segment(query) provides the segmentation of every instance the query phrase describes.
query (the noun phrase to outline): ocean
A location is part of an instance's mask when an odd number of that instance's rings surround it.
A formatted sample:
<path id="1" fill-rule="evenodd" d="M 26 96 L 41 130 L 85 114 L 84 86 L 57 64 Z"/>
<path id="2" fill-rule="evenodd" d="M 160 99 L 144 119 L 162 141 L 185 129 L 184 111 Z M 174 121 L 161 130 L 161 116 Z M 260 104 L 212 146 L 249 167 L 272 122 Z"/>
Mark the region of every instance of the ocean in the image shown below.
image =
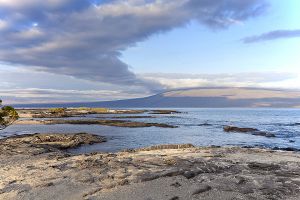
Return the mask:
<path id="1" fill-rule="evenodd" d="M 300 149 L 300 109 L 271 109 L 259 108 L 255 109 L 233 108 L 220 109 L 196 108 L 185 108 L 181 109 L 176 108 L 174 109 L 183 112 L 178 114 L 156 115 L 152 114 L 156 118 L 130 118 L 125 120 L 147 122 L 164 123 L 178 126 L 178 128 L 160 128 L 156 127 L 144 128 L 130 128 L 116 127 L 93 125 L 13 125 L 4 130 L 0 131 L 0 138 L 8 137 L 13 135 L 17 135 L 37 133 L 69 133 L 86 132 L 101 135 L 107 137 L 108 141 L 105 143 L 90 145 L 71 150 L 73 153 L 106 152 L 114 152 L 126 149 L 138 148 L 143 147 L 161 144 L 177 144 L 190 143 L 197 146 L 238 146 L 251 147 L 274 148 L 287 148 Z M 275 134 L 275 138 L 269 138 L 261 136 L 257 136 L 246 133 L 228 133 L 223 131 L 223 127 L 227 125 L 241 127 L 254 128 Z M 83 119 L 100 117 L 129 116 L 149 116 L 151 114 L 122 114 L 88 115 Z M 78 119 L 79 117 L 73 118 Z"/>

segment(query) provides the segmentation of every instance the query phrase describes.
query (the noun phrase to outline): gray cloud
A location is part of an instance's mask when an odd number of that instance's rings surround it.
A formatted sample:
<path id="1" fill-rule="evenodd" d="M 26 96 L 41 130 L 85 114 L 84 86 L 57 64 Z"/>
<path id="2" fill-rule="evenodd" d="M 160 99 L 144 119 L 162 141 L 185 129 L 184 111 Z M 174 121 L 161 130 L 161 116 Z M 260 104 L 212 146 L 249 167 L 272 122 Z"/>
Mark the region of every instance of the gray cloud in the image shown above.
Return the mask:
<path id="1" fill-rule="evenodd" d="M 19 65 L 35 70 L 67 75 L 83 79 L 118 84 L 133 85 L 146 85 L 151 88 L 159 88 L 156 84 L 139 78 L 131 71 L 129 66 L 118 58 L 122 51 L 154 34 L 164 32 L 183 25 L 192 20 L 196 20 L 212 29 L 220 29 L 261 14 L 267 8 L 264 0 L 246 0 L 242 1 L 232 0 L 150 0 L 123 0 L 103 1 L 97 4 L 87 0 L 8 0 L 2 0 L 0 4 L 0 61 L 13 65 Z"/>
<path id="2" fill-rule="evenodd" d="M 245 43 L 253 43 L 266 41 L 271 40 L 281 39 L 286 38 L 291 38 L 300 37 L 300 29 L 295 29 L 297 30 L 277 30 L 261 34 L 261 35 L 252 36 L 244 38 L 241 40 Z"/>

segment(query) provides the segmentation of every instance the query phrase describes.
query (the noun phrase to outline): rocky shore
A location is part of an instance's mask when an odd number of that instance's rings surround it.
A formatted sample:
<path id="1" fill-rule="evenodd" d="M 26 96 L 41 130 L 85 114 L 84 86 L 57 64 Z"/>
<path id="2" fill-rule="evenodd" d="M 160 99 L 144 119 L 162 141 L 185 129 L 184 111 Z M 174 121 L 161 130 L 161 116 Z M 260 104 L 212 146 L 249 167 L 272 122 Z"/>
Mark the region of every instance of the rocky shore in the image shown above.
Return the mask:
<path id="1" fill-rule="evenodd" d="M 122 110 L 118 109 L 98 108 L 87 108 L 83 107 L 85 108 L 62 108 L 40 109 L 17 109 L 18 115 L 22 118 L 62 118 L 83 116 L 93 114 L 101 114 L 105 115 L 114 114 L 142 114 L 147 113 L 159 115 L 158 114 L 164 115 L 165 114 L 177 114 L 181 113 L 181 112 L 174 110 Z"/>
<path id="2" fill-rule="evenodd" d="M 18 113 L 21 118 L 13 124 L 22 125 L 47 125 L 62 124 L 85 125 L 95 125 L 110 126 L 132 128 L 152 127 L 169 128 L 177 128 L 177 126 L 161 123 L 150 123 L 134 121 L 130 121 L 129 119 L 155 118 L 155 116 L 149 116 L 145 115 L 141 116 L 137 115 L 127 115 L 130 114 L 141 114 L 145 113 L 158 114 L 175 114 L 180 112 L 172 110 L 115 110 L 104 108 L 54 108 L 50 109 L 18 109 Z M 101 114 L 104 116 L 97 116 L 93 119 L 83 119 L 87 116 L 93 114 Z M 81 117 L 81 119 L 68 119 L 73 117 Z M 124 115 L 122 116 L 113 116 L 116 114 Z M 109 115 L 114 114 L 111 116 Z"/>
<path id="3" fill-rule="evenodd" d="M 92 114 L 141 114 L 149 111 L 145 110 L 119 110 L 104 108 L 90 108 L 84 107 L 82 108 L 60 108 L 40 109 L 42 108 L 36 109 L 17 109 L 17 111 L 20 117 L 33 118 L 59 118 L 74 117 L 87 115 Z"/>
<path id="4" fill-rule="evenodd" d="M 48 125 L 63 124 L 84 125 L 98 125 L 109 126 L 122 127 L 133 128 L 150 127 L 171 128 L 177 128 L 177 126 L 161 123 L 153 123 L 139 122 L 124 120 L 112 120 L 106 119 L 96 120 L 92 119 L 86 120 L 82 119 L 78 120 L 69 120 L 59 119 L 43 120 L 39 120 L 31 119 L 29 120 L 20 120 L 15 122 L 14 124 L 25 125 Z"/>
<path id="5" fill-rule="evenodd" d="M 14 137 L 0 140 L 0 199 L 62 199 L 67 200 L 88 199 L 115 200 L 119 199 L 126 200 L 174 200 L 205 199 L 219 200 L 234 199 L 275 199 L 294 200 L 299 199 L 300 191 L 300 154 L 296 152 L 275 151 L 260 149 L 246 149 L 235 147 L 213 147 L 201 148 L 190 145 L 164 145 L 115 153 L 98 153 L 75 155 L 67 153 L 66 149 L 88 144 L 106 141 L 103 137 L 82 133 L 80 134 L 39 134 Z"/>

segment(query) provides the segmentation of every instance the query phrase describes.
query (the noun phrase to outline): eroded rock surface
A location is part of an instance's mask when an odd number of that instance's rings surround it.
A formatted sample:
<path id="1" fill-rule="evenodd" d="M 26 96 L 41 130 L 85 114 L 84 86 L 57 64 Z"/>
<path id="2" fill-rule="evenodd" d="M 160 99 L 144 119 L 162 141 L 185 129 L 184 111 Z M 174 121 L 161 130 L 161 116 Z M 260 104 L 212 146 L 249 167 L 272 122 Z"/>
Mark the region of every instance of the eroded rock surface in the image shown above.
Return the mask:
<path id="1" fill-rule="evenodd" d="M 16 144 L 11 140 L 10 144 L 15 146 L 12 153 L 3 152 L 3 146 L 7 145 L 1 139 L 0 146 L 1 150 L 0 157 L 0 199 L 73 199 L 133 200 L 161 200 L 180 199 L 184 200 L 195 199 L 212 199 L 216 200 L 231 199 L 299 199 L 300 191 L 300 154 L 296 152 L 275 151 L 259 149 L 246 149 L 230 147 L 226 148 L 198 148 L 191 145 L 167 145 L 117 153 L 97 153 L 81 155 L 70 155 L 61 150 L 40 152 L 40 154 L 30 153 L 32 148 L 36 148 L 35 144 L 38 139 L 30 139 L 27 145 L 20 147 L 20 141 L 16 140 Z M 53 139 L 47 139 L 37 143 L 51 142 Z M 27 154 L 19 148 L 27 149 Z M 12 151 L 11 148 L 5 151 Z M 44 146 L 37 147 L 42 149 Z"/>
<path id="2" fill-rule="evenodd" d="M 97 143 L 101 143 L 106 141 L 106 138 L 102 136 L 84 133 L 68 134 L 57 134 L 53 133 L 49 134 L 42 134 L 36 133 L 38 134 L 32 134 L 16 136 L 8 138 L 2 139 L 0 141 L 0 151 L 2 155 L 25 154 L 33 155 L 38 154 L 72 148 L 78 147 L 82 145 L 85 145 Z"/>

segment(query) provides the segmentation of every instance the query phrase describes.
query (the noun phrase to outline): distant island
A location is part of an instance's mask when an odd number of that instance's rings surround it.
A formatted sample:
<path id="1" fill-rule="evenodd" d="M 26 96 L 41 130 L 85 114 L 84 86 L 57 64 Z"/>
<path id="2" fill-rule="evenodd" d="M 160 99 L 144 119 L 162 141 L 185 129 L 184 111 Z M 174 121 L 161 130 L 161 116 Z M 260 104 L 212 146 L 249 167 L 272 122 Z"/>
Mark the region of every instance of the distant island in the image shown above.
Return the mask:
<path id="1" fill-rule="evenodd" d="M 94 107 L 130 108 L 157 107 L 168 108 L 166 107 L 181 108 L 229 108 L 233 107 L 242 108 L 254 108 L 258 107 L 273 108 L 300 108 L 300 91 L 294 90 L 275 89 L 257 88 L 245 88 L 223 87 L 203 87 L 197 88 L 180 89 L 168 91 L 148 97 L 122 100 L 110 101 L 88 102 L 72 103 L 50 104 L 19 104 L 13 106 L 20 107 L 79 107 L 83 106 Z"/>

